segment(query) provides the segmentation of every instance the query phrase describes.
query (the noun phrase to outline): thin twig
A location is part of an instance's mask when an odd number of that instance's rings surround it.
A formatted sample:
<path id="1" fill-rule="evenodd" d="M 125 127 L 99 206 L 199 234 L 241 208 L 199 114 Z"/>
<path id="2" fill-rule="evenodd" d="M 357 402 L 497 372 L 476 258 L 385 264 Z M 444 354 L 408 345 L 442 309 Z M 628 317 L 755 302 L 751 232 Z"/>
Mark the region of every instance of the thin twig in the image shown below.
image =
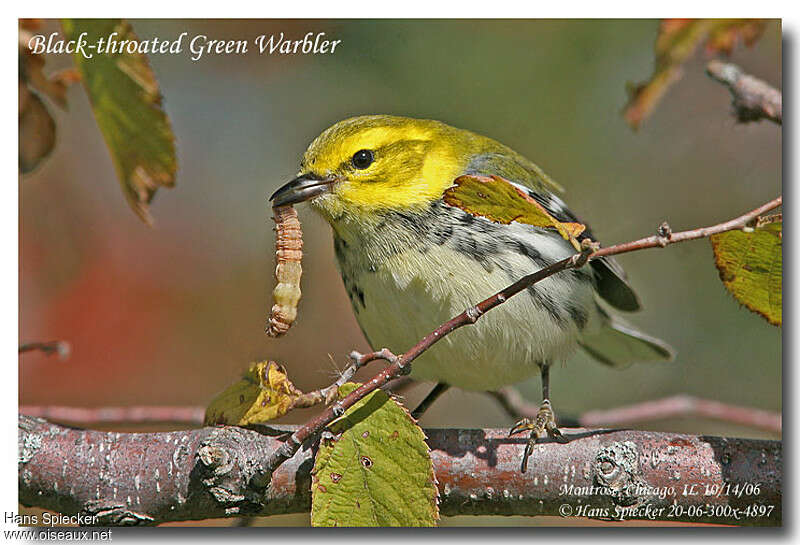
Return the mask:
<path id="1" fill-rule="evenodd" d="M 745 73 L 736 65 L 712 59 L 707 66 L 707 73 L 715 80 L 724 84 L 729 90 L 733 98 L 733 104 L 737 119 L 742 122 L 757 121 L 763 119 L 768 119 L 778 124 L 782 124 L 782 93 L 763 81 Z"/>
<path id="2" fill-rule="evenodd" d="M 339 387 L 350 381 L 357 371 L 364 365 L 359 359 L 354 357 L 355 352 L 350 355 L 351 364 L 346 367 L 334 383 L 324 388 L 303 394 L 295 399 L 292 404 L 292 408 L 309 408 L 322 403 L 329 404 L 335 399 L 338 392 Z"/>
<path id="3" fill-rule="evenodd" d="M 514 387 L 506 387 L 495 391 L 485 392 L 496 401 L 509 417 L 515 421 L 525 418 L 531 419 L 535 418 L 541 405 L 528 402 Z"/>
<path id="4" fill-rule="evenodd" d="M 590 259 L 606 256 L 617 255 L 643 249 L 664 247 L 674 243 L 709 237 L 715 234 L 733 230 L 745 228 L 757 220 L 759 216 L 782 205 L 782 195 L 759 207 L 738 217 L 722 223 L 707 227 L 673 233 L 666 222 L 659 227 L 659 234 L 634 241 L 603 248 L 591 255 Z"/>
<path id="5" fill-rule="evenodd" d="M 205 408 L 198 406 L 140 406 L 118 407 L 94 407 L 90 408 L 55 406 L 40 406 L 29 405 L 18 408 L 20 413 L 35 417 L 45 418 L 58 422 L 65 422 L 100 425 L 171 423 L 202 424 L 204 420 Z"/>
<path id="6" fill-rule="evenodd" d="M 650 401 L 624 407 L 587 412 L 578 419 L 574 420 L 575 425 L 590 427 L 627 425 L 643 421 L 673 417 L 701 416 L 766 430 L 777 433 L 781 432 L 781 413 L 731 405 L 687 395 L 677 395 L 665 399 Z M 106 426 L 110 425 L 133 424 L 182 423 L 192 425 L 203 424 L 205 409 L 200 406 L 143 406 L 83 408 L 79 407 L 26 405 L 19 408 L 20 413 L 53 421 Z M 527 402 L 514 388 L 509 387 L 493 392 L 488 392 L 501 406 L 511 418 L 518 419 L 523 417 L 534 418 L 540 405 Z M 395 382 L 400 386 L 411 384 L 409 380 L 400 379 Z M 394 394 L 399 390 L 396 385 L 388 384 Z"/>
<path id="7" fill-rule="evenodd" d="M 384 385 L 392 379 L 404 375 L 400 373 L 390 376 L 385 374 L 390 365 L 367 384 L 375 384 L 375 386 L 357 397 L 353 396 L 362 390 L 364 386 L 351 393 L 343 399 L 329 406 L 319 415 L 311 420 L 291 435 L 283 445 L 272 453 L 266 465 L 270 474 L 285 461 L 292 457 L 306 440 L 315 435 L 334 420 L 343 414 L 346 410 L 373 390 Z M 394 365 L 398 363 L 398 358 L 386 348 L 378 351 L 362 354 L 355 351 L 351 352 L 350 357 L 352 364 L 347 369 L 353 369 L 353 375 L 356 370 L 373 361 L 381 359 L 388 361 Z M 338 392 L 338 387 L 335 383 L 336 389 L 332 392 Z M 375 380 L 382 376 L 382 380 Z"/>
<path id="8" fill-rule="evenodd" d="M 667 418 L 695 416 L 704 417 L 765 430 L 776 433 L 781 433 L 782 421 L 780 413 L 747 407 L 742 407 L 723 403 L 718 401 L 700 398 L 688 395 L 678 395 L 665 398 L 607 410 L 595 410 L 584 413 L 580 418 L 581 426 L 592 427 L 629 425 L 633 423 L 651 420 L 661 420 Z"/>
<path id="9" fill-rule="evenodd" d="M 48 342 L 33 342 L 20 345 L 18 352 L 20 354 L 36 350 L 40 351 L 48 355 L 57 354 L 62 361 L 70 355 L 71 347 L 69 343 L 65 341 L 50 341 Z"/>
<path id="10" fill-rule="evenodd" d="M 650 248 L 664 247 L 670 244 L 707 237 L 717 233 L 746 228 L 762 214 L 782 205 L 782 196 L 775 199 L 741 216 L 717 225 L 676 233 L 672 233 L 666 222 L 660 226 L 657 235 L 596 250 L 596 244 L 585 244 L 582 251 L 526 276 L 439 326 L 404 354 L 397 356 L 387 349 L 363 355 L 355 353 L 350 356 L 362 364 L 379 359 L 388 361 L 389 365 L 367 382 L 344 398 L 328 408 L 294 432 L 280 448 L 275 450 L 266 463 L 266 470 L 269 475 L 282 463 L 293 456 L 306 441 L 314 437 L 349 408 L 367 395 L 393 379 L 410 374 L 412 362 L 433 345 L 458 328 L 475 323 L 484 314 L 530 286 L 561 271 L 582 267 L 591 259 Z"/>
<path id="11" fill-rule="evenodd" d="M 684 394 L 680 394 L 658 400 L 648 401 L 626 406 L 603 410 L 588 411 L 576 419 L 576 425 L 590 428 L 603 427 L 616 427 L 669 418 L 703 417 L 764 430 L 780 434 L 782 429 L 781 413 L 754 408 L 737 406 Z M 515 388 L 508 387 L 489 393 L 512 419 L 534 418 L 539 410 L 539 404 L 528 403 Z"/>
<path id="12" fill-rule="evenodd" d="M 110 425 L 137 424 L 182 423 L 192 425 L 199 425 L 203 423 L 206 409 L 201 406 L 138 406 L 116 407 L 111 406 L 97 407 L 79 407 L 44 405 L 24 405 L 19 407 L 19 413 L 35 417 L 45 418 L 52 421 L 106 426 Z M 339 385 L 351 380 L 352 376 L 348 367 L 342 374 L 335 384 L 305 395 L 317 395 L 320 399 L 319 403 L 326 402 L 329 390 L 336 394 Z M 415 383 L 408 378 L 403 376 L 390 382 L 386 386 L 395 396 Z M 304 408 L 303 402 L 296 402 L 293 408 Z"/>
<path id="13" fill-rule="evenodd" d="M 79 423 L 85 425 L 98 425 L 102 426 L 130 424 L 140 424 L 181 423 L 191 425 L 203 425 L 206 408 L 199 406 L 138 406 L 116 407 L 111 406 L 95 407 L 79 407 L 48 405 L 24 405 L 19 407 L 19 413 L 35 417 L 45 418 L 55 422 Z M 385 386 L 396 396 L 416 383 L 407 377 L 401 377 L 390 382 Z M 293 408 L 304 408 L 325 402 L 329 391 L 336 393 L 338 386 L 334 390 L 333 385 L 305 395 L 319 397 L 320 402 L 306 405 L 301 401 L 294 403 Z M 337 382 L 345 383 L 353 377 L 346 368 Z"/>
<path id="14" fill-rule="evenodd" d="M 181 423 L 200 424 L 204 422 L 205 408 L 193 406 L 143 406 L 86 408 L 59 406 L 29 406 L 20 406 L 20 413 L 60 422 L 68 422 L 99 425 L 124 424 Z M 308 408 L 321 404 L 331 404 L 336 397 L 339 387 L 350 381 L 358 370 L 369 362 L 387 354 L 379 352 L 364 355 L 354 352 L 350 356 L 351 364 L 346 367 L 334 383 L 324 388 L 303 394 L 295 398 L 291 408 Z M 403 387 L 404 383 L 398 380 L 397 387 Z"/>

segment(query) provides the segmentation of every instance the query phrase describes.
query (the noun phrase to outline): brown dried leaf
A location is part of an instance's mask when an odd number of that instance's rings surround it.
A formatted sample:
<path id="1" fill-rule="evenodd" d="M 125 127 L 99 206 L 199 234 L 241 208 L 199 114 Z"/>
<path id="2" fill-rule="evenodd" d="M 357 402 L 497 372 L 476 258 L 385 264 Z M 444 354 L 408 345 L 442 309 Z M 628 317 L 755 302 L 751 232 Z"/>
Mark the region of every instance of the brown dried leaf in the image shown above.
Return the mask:
<path id="1" fill-rule="evenodd" d="M 55 144 L 56 126 L 52 117 L 42 100 L 34 93 L 20 80 L 19 85 L 19 169 L 24 174 L 31 172 L 50 154 Z"/>
<path id="2" fill-rule="evenodd" d="M 766 27 L 766 21 L 757 19 L 731 19 L 720 21 L 718 25 L 714 26 L 711 31 L 705 47 L 706 54 L 711 55 L 718 52 L 730 55 L 734 49 L 740 42 L 749 47 L 753 45 L 762 35 Z"/>
<path id="3" fill-rule="evenodd" d="M 55 122 L 41 97 L 46 97 L 63 109 L 67 108 L 66 93 L 68 88 L 78 77 L 74 70 L 65 70 L 47 77 L 44 72 L 46 57 L 42 54 L 33 54 L 27 45 L 32 36 L 31 31 L 38 29 L 41 23 L 38 19 L 20 19 L 19 24 L 19 98 L 18 102 L 19 118 L 19 170 L 24 174 L 31 172 L 50 154 L 55 145 L 56 127 Z"/>

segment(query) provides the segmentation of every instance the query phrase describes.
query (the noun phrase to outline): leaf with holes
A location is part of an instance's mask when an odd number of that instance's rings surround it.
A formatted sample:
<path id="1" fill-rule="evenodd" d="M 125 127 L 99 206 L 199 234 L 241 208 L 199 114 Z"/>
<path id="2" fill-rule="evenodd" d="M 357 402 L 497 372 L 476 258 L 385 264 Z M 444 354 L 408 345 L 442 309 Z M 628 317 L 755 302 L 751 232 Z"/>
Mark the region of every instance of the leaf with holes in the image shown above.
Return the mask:
<path id="1" fill-rule="evenodd" d="M 497 223 L 507 224 L 513 221 L 556 230 L 579 251 L 580 245 L 576 238 L 585 230 L 585 226 L 579 223 L 561 222 L 556 219 L 538 202 L 510 182 L 498 176 L 481 176 L 465 175 L 457 178 L 452 186 L 444 192 L 444 201 L 471 214 L 481 216 Z"/>
<path id="2" fill-rule="evenodd" d="M 437 490 L 430 453 L 424 434 L 403 406 L 398 403 L 382 390 L 377 390 L 358 402 L 329 426 L 330 433 L 321 440 L 313 472 L 311 521 L 313 526 L 435 526 L 438 519 Z M 338 390 L 341 398 L 358 388 L 359 384 L 347 383 Z"/>
<path id="3" fill-rule="evenodd" d="M 134 211 L 148 224 L 153 223 L 148 206 L 159 187 L 174 185 L 177 164 L 173 133 L 168 119 L 162 107 L 159 88 L 146 56 L 136 52 L 112 51 L 107 46 L 103 53 L 92 50 L 93 56 L 87 59 L 78 51 L 73 57 L 89 97 L 97 123 L 108 147 L 125 195 Z M 127 41 L 139 42 L 128 22 L 117 19 L 64 19 L 62 25 L 68 40 L 74 40 L 83 33 L 86 43 L 95 44 L 116 32 L 115 40 L 118 44 Z"/>
<path id="4" fill-rule="evenodd" d="M 776 221 L 766 222 L 752 230 L 744 231 L 737 230 L 713 235 L 711 241 L 720 278 L 726 287 L 738 301 L 752 311 L 758 313 L 770 323 L 779 327 L 782 323 L 782 222 L 779 215 Z"/>
<path id="5" fill-rule="evenodd" d="M 216 396 L 208 406 L 204 420 L 206 425 L 247 425 L 265 422 L 282 416 L 292 409 L 296 400 L 303 394 L 290 382 L 284 368 L 273 361 L 253 363 L 240 380 Z"/>

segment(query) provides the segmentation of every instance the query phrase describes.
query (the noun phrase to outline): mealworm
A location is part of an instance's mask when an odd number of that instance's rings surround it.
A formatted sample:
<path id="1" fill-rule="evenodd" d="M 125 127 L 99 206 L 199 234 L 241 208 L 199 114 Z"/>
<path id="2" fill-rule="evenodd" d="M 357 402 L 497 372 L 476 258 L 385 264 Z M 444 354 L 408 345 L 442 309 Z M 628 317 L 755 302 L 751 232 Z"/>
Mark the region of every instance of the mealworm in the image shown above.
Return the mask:
<path id="1" fill-rule="evenodd" d="M 302 254 L 302 231 L 296 210 L 291 206 L 280 206 L 273 208 L 274 220 L 276 224 L 276 259 L 277 263 L 275 273 L 277 283 L 273 291 L 273 304 L 266 329 L 267 336 L 277 337 L 286 333 L 296 319 L 298 304 L 301 296 L 300 283 L 302 268 L 301 264 Z"/>

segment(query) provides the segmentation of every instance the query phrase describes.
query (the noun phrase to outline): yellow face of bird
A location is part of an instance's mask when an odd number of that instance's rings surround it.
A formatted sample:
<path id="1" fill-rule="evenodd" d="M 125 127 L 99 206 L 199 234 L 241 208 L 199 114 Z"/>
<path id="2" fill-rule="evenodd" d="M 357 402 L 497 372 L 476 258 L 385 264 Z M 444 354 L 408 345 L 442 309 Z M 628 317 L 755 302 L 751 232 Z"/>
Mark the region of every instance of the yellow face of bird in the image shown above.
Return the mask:
<path id="1" fill-rule="evenodd" d="M 344 219 L 362 222 L 373 220 L 378 212 L 423 210 L 439 197 L 464 168 L 464 157 L 459 152 L 458 139 L 462 139 L 457 130 L 439 122 L 388 116 L 362 116 L 345 120 L 329 128 L 313 141 L 305 153 L 298 177 L 278 190 L 271 198 L 274 205 L 291 204 L 307 200 L 333 224 Z"/>

